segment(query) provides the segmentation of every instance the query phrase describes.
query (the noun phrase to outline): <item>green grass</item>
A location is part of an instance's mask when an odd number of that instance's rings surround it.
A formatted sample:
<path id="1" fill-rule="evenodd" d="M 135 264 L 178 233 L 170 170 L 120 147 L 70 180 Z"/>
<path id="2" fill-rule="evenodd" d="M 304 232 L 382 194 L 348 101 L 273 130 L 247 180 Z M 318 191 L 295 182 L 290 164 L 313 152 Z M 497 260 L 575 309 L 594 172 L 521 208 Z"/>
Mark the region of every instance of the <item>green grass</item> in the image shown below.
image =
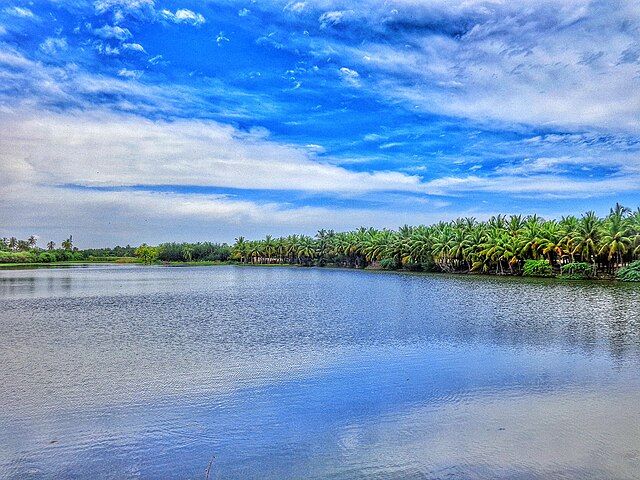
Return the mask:
<path id="1" fill-rule="evenodd" d="M 34 262 L 12 263 L 0 263 L 0 268 L 21 268 L 49 266 L 52 267 L 69 265 L 88 264 L 111 264 L 115 263 L 122 264 L 127 264 L 140 263 L 138 258 L 131 257 L 103 257 L 99 259 L 72 260 L 51 262 Z"/>

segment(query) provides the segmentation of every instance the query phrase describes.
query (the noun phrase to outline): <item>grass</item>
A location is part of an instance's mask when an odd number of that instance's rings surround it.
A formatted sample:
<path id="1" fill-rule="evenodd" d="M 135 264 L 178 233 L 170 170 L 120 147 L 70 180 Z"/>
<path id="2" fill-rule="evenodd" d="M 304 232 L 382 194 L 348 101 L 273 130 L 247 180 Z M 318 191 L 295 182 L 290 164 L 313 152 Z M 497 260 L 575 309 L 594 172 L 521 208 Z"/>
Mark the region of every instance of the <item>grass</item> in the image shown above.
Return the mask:
<path id="1" fill-rule="evenodd" d="M 140 263 L 138 259 L 133 257 L 111 257 L 114 259 L 106 259 L 104 258 L 96 259 L 73 260 L 50 262 L 8 263 L 0 263 L 0 268 L 6 268 L 37 267 L 48 266 L 52 267 L 69 265 L 86 264 L 110 264 L 114 263 L 123 264 L 129 264 Z"/>

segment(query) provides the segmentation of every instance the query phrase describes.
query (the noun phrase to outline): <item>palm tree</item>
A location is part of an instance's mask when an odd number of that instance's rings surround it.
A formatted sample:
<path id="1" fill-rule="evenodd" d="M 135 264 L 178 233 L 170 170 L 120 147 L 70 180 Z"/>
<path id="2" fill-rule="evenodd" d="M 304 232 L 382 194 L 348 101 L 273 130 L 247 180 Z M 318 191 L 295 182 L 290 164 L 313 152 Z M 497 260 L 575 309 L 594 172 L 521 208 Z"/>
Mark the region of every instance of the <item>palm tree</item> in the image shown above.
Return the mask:
<path id="1" fill-rule="evenodd" d="M 600 221 L 593 211 L 589 211 L 581 217 L 578 224 L 578 228 L 572 239 L 573 248 L 572 255 L 579 255 L 582 260 L 586 262 L 595 263 L 596 259 L 597 248 L 600 238 Z"/>
<path id="2" fill-rule="evenodd" d="M 296 253 L 300 260 L 301 264 L 308 265 L 313 259 L 315 255 L 316 251 L 316 247 L 314 239 L 311 236 L 301 235 L 298 241 L 297 249 Z"/>
<path id="3" fill-rule="evenodd" d="M 235 243 L 232 247 L 232 254 L 237 258 L 239 258 L 241 263 L 245 263 L 247 250 L 247 242 L 244 236 L 240 236 L 235 239 Z"/>
<path id="4" fill-rule="evenodd" d="M 633 241 L 634 248 L 633 253 L 634 258 L 640 258 L 640 207 L 638 207 L 637 210 L 632 213 L 629 219 L 630 228 L 632 233 Z"/>
<path id="5" fill-rule="evenodd" d="M 53 251 L 54 250 L 56 245 L 54 241 L 49 241 L 47 244 L 47 248 L 49 251 Z"/>
<path id="6" fill-rule="evenodd" d="M 601 255 L 607 255 L 607 259 L 609 263 L 609 270 L 611 270 L 611 262 L 614 257 L 616 260 L 616 267 L 622 263 L 622 257 L 629 249 L 632 243 L 632 238 L 630 234 L 630 225 L 625 214 L 631 211 L 617 203 L 615 209 L 611 209 L 610 214 L 602 226 L 599 253 Z"/>
<path id="7" fill-rule="evenodd" d="M 61 244 L 61 245 L 63 249 L 68 251 L 72 250 L 73 246 L 72 236 L 68 237 L 70 238 L 64 240 Z"/>
<path id="8" fill-rule="evenodd" d="M 559 233 L 560 237 L 558 244 L 563 256 L 570 255 L 572 264 L 574 261 L 574 255 L 573 253 L 575 249 L 574 239 L 576 238 L 580 223 L 576 217 L 572 216 L 563 216 L 559 223 L 560 230 Z"/>
<path id="9" fill-rule="evenodd" d="M 181 251 L 182 257 L 183 257 L 185 261 L 190 262 L 192 259 L 193 253 L 193 249 L 192 245 L 185 243 L 182 247 Z"/>
<path id="10" fill-rule="evenodd" d="M 276 252 L 276 243 L 271 235 L 267 235 L 263 243 L 263 252 L 266 259 L 267 263 L 272 263 L 274 257 Z"/>
<path id="11" fill-rule="evenodd" d="M 541 219 L 536 214 L 525 219 L 520 236 L 520 253 L 524 259 L 528 258 L 537 259 L 540 245 Z"/>

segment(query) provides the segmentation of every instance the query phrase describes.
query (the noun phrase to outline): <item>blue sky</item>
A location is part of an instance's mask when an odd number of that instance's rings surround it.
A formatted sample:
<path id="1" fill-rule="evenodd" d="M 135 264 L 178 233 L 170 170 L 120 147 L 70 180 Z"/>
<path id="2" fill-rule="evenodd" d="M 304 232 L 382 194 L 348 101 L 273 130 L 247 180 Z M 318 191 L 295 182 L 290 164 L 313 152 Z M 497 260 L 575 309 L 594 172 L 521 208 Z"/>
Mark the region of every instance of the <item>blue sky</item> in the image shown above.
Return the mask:
<path id="1" fill-rule="evenodd" d="M 592 210 L 603 216 L 616 201 L 635 208 L 640 202 L 640 5 L 637 1 L 537 0 L 493 1 L 264 1 L 58 0 L 27 2 L 6 0 L 0 12 L 0 234 L 59 241 L 72 233 L 80 246 L 208 240 L 231 242 L 238 235 L 254 238 L 267 234 L 314 233 L 320 228 L 353 229 L 362 225 L 394 228 L 470 216 L 482 219 L 497 213 L 537 213 L 550 218 Z"/>

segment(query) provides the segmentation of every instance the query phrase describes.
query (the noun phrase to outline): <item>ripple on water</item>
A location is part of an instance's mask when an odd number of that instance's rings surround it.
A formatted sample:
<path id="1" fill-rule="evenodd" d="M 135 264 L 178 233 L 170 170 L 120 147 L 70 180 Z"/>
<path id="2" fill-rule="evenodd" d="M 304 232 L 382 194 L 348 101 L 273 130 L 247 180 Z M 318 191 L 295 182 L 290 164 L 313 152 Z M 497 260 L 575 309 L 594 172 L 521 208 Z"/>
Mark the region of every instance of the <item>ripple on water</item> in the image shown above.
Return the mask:
<path id="1" fill-rule="evenodd" d="M 3 407 L 0 416 L 0 478 L 201 478 L 211 458 L 215 456 L 211 478 L 636 478 L 640 468 L 640 414 L 636 407 L 640 385 L 639 286 L 442 275 L 391 275 L 366 272 L 293 268 L 142 268 L 135 266 L 100 267 L 0 272 L 0 380 Z"/>

